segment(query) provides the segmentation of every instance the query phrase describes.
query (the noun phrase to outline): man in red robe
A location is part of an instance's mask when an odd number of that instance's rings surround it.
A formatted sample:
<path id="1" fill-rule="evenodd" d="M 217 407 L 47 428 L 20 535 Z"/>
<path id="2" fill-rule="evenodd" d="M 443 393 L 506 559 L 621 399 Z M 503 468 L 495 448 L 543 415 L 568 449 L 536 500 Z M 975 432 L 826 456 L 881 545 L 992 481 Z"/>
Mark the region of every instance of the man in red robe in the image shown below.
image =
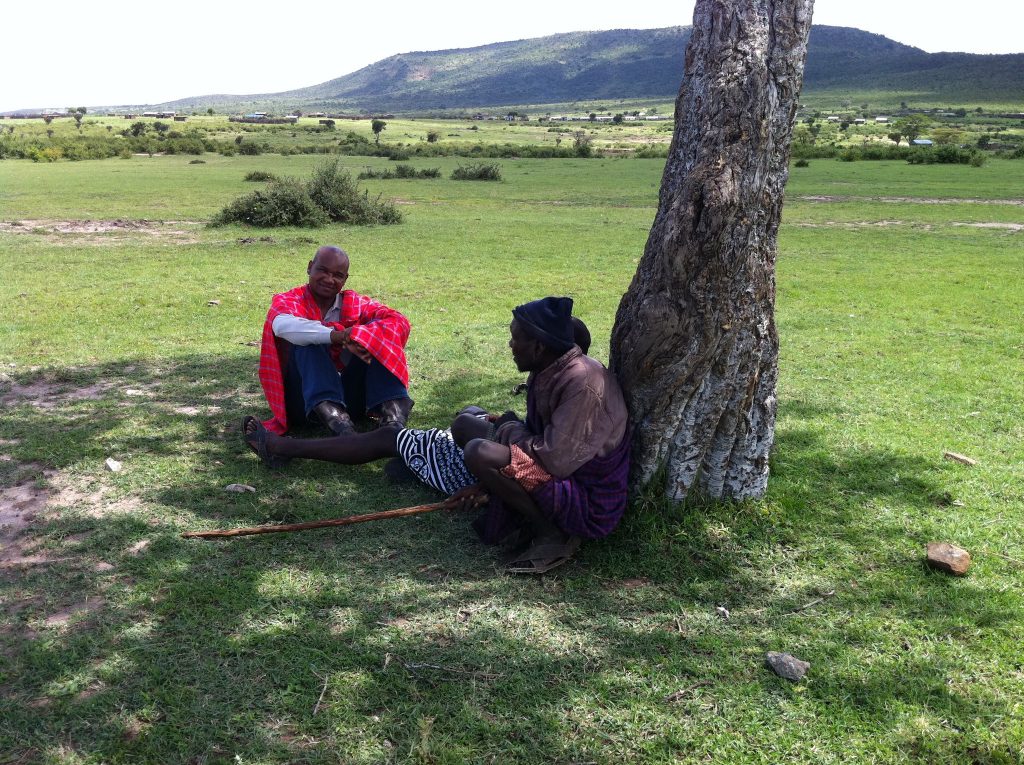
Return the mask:
<path id="1" fill-rule="evenodd" d="M 285 434 L 293 424 L 315 416 L 336 435 L 355 432 L 350 413 L 370 412 L 378 417 L 381 425 L 404 426 L 413 403 L 408 394 L 408 369 L 404 350 L 411 324 L 401 313 L 344 287 L 349 274 L 349 257 L 342 249 L 329 245 L 320 247 L 307 267 L 308 283 L 274 296 L 264 325 L 260 360 L 259 377 L 273 416 L 263 423 L 270 432 Z"/>

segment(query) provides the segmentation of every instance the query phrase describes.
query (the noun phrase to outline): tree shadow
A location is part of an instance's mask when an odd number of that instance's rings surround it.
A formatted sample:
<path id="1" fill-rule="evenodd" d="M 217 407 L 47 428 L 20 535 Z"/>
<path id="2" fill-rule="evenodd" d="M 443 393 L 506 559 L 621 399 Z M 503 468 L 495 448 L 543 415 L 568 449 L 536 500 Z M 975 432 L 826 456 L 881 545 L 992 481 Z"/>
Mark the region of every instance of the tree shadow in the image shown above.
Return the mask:
<path id="1" fill-rule="evenodd" d="M 81 483 L 106 487 L 98 500 L 63 506 L 39 521 L 29 536 L 53 561 L 0 571 L 3 606 L 0 749 L 28 762 L 76 755 L 99 760 L 209 762 L 260 759 L 295 762 L 470 761 L 605 761 L 609 750 L 657 760 L 710 746 L 665 711 L 667 694 L 706 680 L 710 686 L 684 694 L 678 710 L 701 719 L 707 699 L 740 691 L 772 710 L 794 701 L 791 686 L 763 669 L 763 653 L 791 642 L 813 664 L 813 681 L 799 700 L 806 715 L 830 715 L 843 704 L 849 720 L 886 729 L 894 704 L 945 713 L 964 728 L 974 718 L 1013 717 L 1009 701 L 987 687 L 961 693 L 947 682 L 956 654 L 903 649 L 901 641 L 952 635 L 953 641 L 978 641 L 978 630 L 1003 630 L 1016 611 L 1014 596 L 967 581 L 952 581 L 925 570 L 906 522 L 908 513 L 926 517 L 942 492 L 930 463 L 918 457 L 866 450 L 838 451 L 814 426 L 781 429 L 768 501 L 744 506 L 696 502 L 679 507 L 638 500 L 622 527 L 606 541 L 586 545 L 576 560 L 554 576 L 522 580 L 502 574 L 494 552 L 474 542 L 466 516 L 437 514 L 344 529 L 209 542 L 180 539 L 180 531 L 202 525 L 305 520 L 430 501 L 429 489 L 388 485 L 378 464 L 349 468 L 297 462 L 280 474 L 265 470 L 238 437 L 239 415 L 262 406 L 250 359 L 183 359 L 171 364 L 114 364 L 66 373 L 50 371 L 15 378 L 19 386 L 41 377 L 77 389 L 113 382 L 97 399 L 64 399 L 57 408 L 15 405 L 0 432 L 13 463 L 49 465 Z M 418 393 L 415 425 L 442 425 L 463 402 L 500 410 L 522 401 L 508 393 L 514 378 L 459 376 L 437 380 Z M 965 738 L 937 742 L 910 735 L 906 745 L 941 757 L 966 751 Z M 632 709 L 649 723 L 617 733 L 614 710 Z M 828 580 L 814 578 L 815 559 L 838 556 Z M 112 453 L 125 459 L 124 473 L 104 473 L 101 462 Z M 813 609 L 798 610 L 826 587 L 837 594 Z M 975 761 L 998 761 L 999 751 L 975 747 Z M 225 493 L 227 483 L 249 483 L 256 494 Z M 885 505 L 899 510 L 865 519 L 866 509 Z M 828 419 L 830 412 L 807 409 L 799 419 Z M 720 620 L 712 607 L 725 603 L 733 621 Z M 888 631 L 872 626 L 887 619 L 899 627 Z"/>

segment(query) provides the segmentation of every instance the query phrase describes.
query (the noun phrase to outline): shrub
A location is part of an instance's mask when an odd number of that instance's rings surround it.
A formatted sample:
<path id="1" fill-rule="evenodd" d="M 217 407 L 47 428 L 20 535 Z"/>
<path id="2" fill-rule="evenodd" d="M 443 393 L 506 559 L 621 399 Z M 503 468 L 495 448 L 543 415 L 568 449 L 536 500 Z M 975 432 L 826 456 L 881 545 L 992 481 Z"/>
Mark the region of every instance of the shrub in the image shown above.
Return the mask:
<path id="1" fill-rule="evenodd" d="M 809 167 L 810 162 L 806 159 L 802 158 L 797 160 L 793 166 L 802 168 Z"/>
<path id="2" fill-rule="evenodd" d="M 293 179 L 281 179 L 271 182 L 267 189 L 254 191 L 235 200 L 214 217 L 212 225 L 222 225 L 232 223 L 242 223 L 259 227 L 300 226 L 311 227 L 320 226 L 327 222 L 327 215 L 313 200 L 305 185 L 300 181 Z"/>
<path id="3" fill-rule="evenodd" d="M 362 172 L 357 177 L 358 180 L 366 179 L 423 178 L 439 178 L 441 174 L 439 168 L 429 168 L 418 170 L 409 165 L 398 165 L 393 169 L 388 169 L 376 170 L 372 168 L 368 168 Z"/>
<path id="4" fill-rule="evenodd" d="M 265 182 L 278 180 L 277 176 L 267 171 L 255 170 L 246 174 L 243 181 L 252 182 Z"/>
<path id="5" fill-rule="evenodd" d="M 944 145 L 931 148 L 915 148 L 906 159 L 909 164 L 969 164 L 976 167 L 982 166 L 987 158 L 982 153 L 972 149 L 962 149 L 958 147 L 949 145 Z"/>
<path id="6" fill-rule="evenodd" d="M 497 181 L 501 180 L 500 166 L 495 163 L 476 163 L 468 165 L 460 165 L 453 170 L 450 176 L 452 180 L 474 180 Z"/>
<path id="7" fill-rule="evenodd" d="M 319 164 L 314 170 L 308 185 L 309 195 L 313 201 L 327 216 L 331 221 L 355 224 L 388 224 L 401 222 L 401 214 L 390 200 L 381 200 L 380 196 L 373 200 L 369 199 L 367 191 L 360 192 L 357 182 L 353 180 L 348 172 L 341 167 L 336 159 Z"/>
<path id="8" fill-rule="evenodd" d="M 428 131 L 427 136 L 426 134 L 426 139 L 428 143 L 435 143 L 440 139 L 440 134 L 436 131 Z"/>
<path id="9" fill-rule="evenodd" d="M 199 159 L 194 159 L 189 162 L 190 165 L 201 164 L 205 164 L 205 160 Z"/>
<path id="10" fill-rule="evenodd" d="M 657 159 L 667 159 L 669 147 L 667 144 L 649 144 L 635 150 L 634 155 L 635 158 Z"/>

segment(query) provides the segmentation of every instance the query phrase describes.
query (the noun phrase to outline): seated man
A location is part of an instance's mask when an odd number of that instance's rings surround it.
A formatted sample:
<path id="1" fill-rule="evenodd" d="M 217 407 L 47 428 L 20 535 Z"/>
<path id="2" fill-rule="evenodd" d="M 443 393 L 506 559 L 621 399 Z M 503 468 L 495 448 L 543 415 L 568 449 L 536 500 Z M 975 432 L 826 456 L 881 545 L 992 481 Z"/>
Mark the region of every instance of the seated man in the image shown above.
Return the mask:
<path id="1" fill-rule="evenodd" d="M 273 416 L 263 424 L 273 433 L 286 434 L 291 424 L 314 415 L 335 434 L 355 433 L 350 413 L 367 411 L 379 416 L 381 424 L 404 426 L 413 402 L 408 395 L 408 372 L 404 349 L 411 328 L 407 319 L 399 312 L 344 287 L 349 273 L 349 256 L 337 246 L 321 246 L 307 266 L 308 284 L 274 296 L 264 325 L 259 372 L 260 381 Z"/>
<path id="2" fill-rule="evenodd" d="M 485 542 L 495 542 L 518 530 L 532 543 L 506 569 L 514 573 L 543 573 L 566 561 L 578 547 L 580 538 L 599 538 L 608 535 L 617 525 L 626 507 L 630 449 L 625 402 L 616 378 L 599 362 L 587 356 L 573 341 L 570 298 L 549 297 L 514 308 L 510 343 L 513 359 L 520 371 L 529 372 L 526 422 L 508 421 L 498 427 L 493 440 L 473 439 L 465 445 L 465 463 L 491 496 L 491 505 L 475 526 Z"/>

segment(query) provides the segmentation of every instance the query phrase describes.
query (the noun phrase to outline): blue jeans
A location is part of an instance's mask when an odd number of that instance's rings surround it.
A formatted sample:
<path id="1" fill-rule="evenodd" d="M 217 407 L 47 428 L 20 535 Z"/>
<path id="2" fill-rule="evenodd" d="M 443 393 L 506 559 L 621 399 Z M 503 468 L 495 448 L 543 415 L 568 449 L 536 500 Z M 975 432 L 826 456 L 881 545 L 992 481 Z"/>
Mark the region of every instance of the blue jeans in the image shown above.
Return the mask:
<path id="1" fill-rule="evenodd" d="M 285 378 L 286 405 L 289 421 L 300 422 L 309 417 L 315 406 L 327 400 L 345 407 L 353 415 L 358 415 L 392 399 L 408 398 L 408 391 L 398 378 L 374 358 L 369 365 L 345 350 L 342 355 L 344 369 L 339 373 L 329 355 L 330 345 L 317 345 L 299 346 L 285 343 L 288 357 Z"/>

